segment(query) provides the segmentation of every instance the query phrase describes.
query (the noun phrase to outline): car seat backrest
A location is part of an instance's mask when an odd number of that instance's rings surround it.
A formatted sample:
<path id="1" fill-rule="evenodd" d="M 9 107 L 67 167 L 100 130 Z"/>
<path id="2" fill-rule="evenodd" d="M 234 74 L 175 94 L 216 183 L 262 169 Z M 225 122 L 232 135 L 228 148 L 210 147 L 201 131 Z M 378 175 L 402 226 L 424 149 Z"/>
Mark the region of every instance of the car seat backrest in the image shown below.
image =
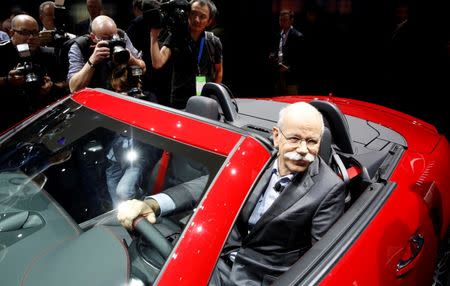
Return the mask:
<path id="1" fill-rule="evenodd" d="M 187 112 L 204 117 L 214 120 L 219 120 L 220 116 L 219 111 L 219 105 L 217 101 L 211 98 L 203 96 L 191 96 L 188 100 L 185 110 Z"/>
<path id="2" fill-rule="evenodd" d="M 354 154 L 354 151 L 351 137 L 350 135 L 348 123 L 343 113 L 339 109 L 336 105 L 328 101 L 318 100 L 314 100 L 309 103 L 317 108 L 322 114 L 324 118 L 325 125 L 330 129 L 331 135 L 333 139 L 333 143 L 337 146 L 340 151 L 349 154 Z"/>
<path id="3" fill-rule="evenodd" d="M 320 142 L 319 152 L 319 156 L 328 164 L 330 164 L 332 151 L 332 139 L 330 130 L 326 127 L 324 127 L 324 131 Z"/>
<path id="4" fill-rule="evenodd" d="M 183 183 L 204 175 L 207 175 L 208 169 L 201 164 L 179 155 L 164 151 L 163 156 L 154 166 L 151 172 L 148 185 L 153 186 L 151 190 L 153 194 L 161 191 L 166 188 Z M 187 112 L 214 120 L 220 120 L 219 106 L 216 100 L 208 97 L 200 96 L 191 96 L 188 100 L 185 110 Z"/>

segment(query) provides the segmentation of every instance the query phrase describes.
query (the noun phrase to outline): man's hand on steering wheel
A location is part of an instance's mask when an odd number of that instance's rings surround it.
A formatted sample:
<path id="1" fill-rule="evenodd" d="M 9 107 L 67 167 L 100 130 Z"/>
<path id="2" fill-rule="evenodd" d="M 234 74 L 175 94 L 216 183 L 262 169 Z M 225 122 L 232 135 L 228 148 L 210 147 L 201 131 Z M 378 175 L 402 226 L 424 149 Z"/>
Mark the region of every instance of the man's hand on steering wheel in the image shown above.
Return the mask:
<path id="1" fill-rule="evenodd" d="M 132 200 L 125 201 L 118 205 L 118 211 L 117 218 L 122 225 L 123 226 L 131 231 L 133 228 L 133 222 L 137 217 L 142 216 L 146 218 L 152 224 L 156 223 L 156 216 L 159 215 L 160 209 L 158 203 L 152 199 L 148 199 L 144 201 L 134 199 Z"/>

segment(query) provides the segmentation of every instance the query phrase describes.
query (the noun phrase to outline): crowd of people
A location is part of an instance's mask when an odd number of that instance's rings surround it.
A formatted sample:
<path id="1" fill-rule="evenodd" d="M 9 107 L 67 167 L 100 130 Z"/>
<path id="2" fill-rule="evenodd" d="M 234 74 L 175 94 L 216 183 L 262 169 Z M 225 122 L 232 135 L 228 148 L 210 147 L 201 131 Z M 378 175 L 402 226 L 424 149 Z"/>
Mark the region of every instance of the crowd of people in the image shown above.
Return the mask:
<path id="1" fill-rule="evenodd" d="M 89 18 L 75 25 L 74 34 L 67 30 L 65 9 L 50 1 L 43 2 L 39 8 L 39 17 L 40 23 L 24 10 L 11 15 L 10 28 L 0 36 L 5 39 L 0 44 L 0 53 L 3 60 L 0 70 L 0 91 L 6 99 L 0 111 L 0 130 L 4 130 L 60 97 L 87 87 L 115 90 L 112 85 L 112 75 L 129 70 L 132 74 L 139 71 L 137 78 L 128 77 L 122 85 L 122 93 L 166 104 L 175 108 L 184 109 L 189 97 L 199 93 L 203 85 L 208 81 L 221 82 L 223 73 L 222 64 L 222 45 L 220 39 L 211 32 L 205 30 L 213 23 L 217 9 L 213 2 L 206 0 L 196 0 L 178 8 L 187 13 L 185 18 L 173 19 L 162 19 L 164 7 L 156 1 L 146 3 L 154 13 L 143 19 L 143 0 L 134 0 L 132 4 L 136 17 L 126 30 L 120 29 L 112 18 L 103 14 L 102 0 L 86 0 L 86 6 Z M 173 17 L 176 15 L 165 15 L 165 17 Z M 175 23 L 166 23 L 174 19 Z"/>

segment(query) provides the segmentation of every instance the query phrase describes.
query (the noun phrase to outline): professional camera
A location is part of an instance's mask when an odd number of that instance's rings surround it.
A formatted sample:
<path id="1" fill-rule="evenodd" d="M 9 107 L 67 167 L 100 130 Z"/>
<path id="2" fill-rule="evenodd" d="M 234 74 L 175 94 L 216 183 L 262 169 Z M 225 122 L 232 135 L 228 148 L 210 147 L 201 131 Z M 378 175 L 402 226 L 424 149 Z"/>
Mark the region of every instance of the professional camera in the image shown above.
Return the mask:
<path id="1" fill-rule="evenodd" d="M 57 0 L 53 3 L 55 3 L 54 12 L 54 22 L 55 28 L 54 37 L 54 41 L 58 43 L 61 42 L 68 40 L 68 38 L 66 34 L 66 21 L 68 17 L 68 15 L 65 7 L 64 6 L 64 0 Z"/>
<path id="2" fill-rule="evenodd" d="M 107 42 L 108 43 L 103 46 L 105 47 L 109 47 L 110 51 L 110 55 L 113 61 L 116 65 L 124 64 L 128 63 L 128 62 L 130 58 L 130 54 L 128 50 L 126 48 L 126 40 L 125 40 L 123 31 L 119 30 L 117 35 L 114 35 L 112 39 L 105 42 Z"/>
<path id="3" fill-rule="evenodd" d="M 145 96 L 142 91 L 141 87 L 142 85 L 142 81 L 141 76 L 143 75 L 143 71 L 142 68 L 136 65 L 135 65 L 128 67 L 128 81 L 130 88 L 127 93 L 127 95 L 137 98 L 141 98 L 145 97 Z"/>
<path id="4" fill-rule="evenodd" d="M 14 70 L 18 71 L 25 79 L 25 84 L 27 88 L 37 88 L 42 86 L 44 82 L 44 76 L 42 71 L 39 65 L 34 64 L 32 60 L 30 51 L 29 46 L 26 42 L 25 44 L 18 44 L 16 47 L 20 57 L 21 61 Z"/>
<path id="5" fill-rule="evenodd" d="M 163 28 L 175 33 L 187 32 L 188 24 L 188 17 L 190 9 L 190 5 L 188 1 L 184 0 L 172 0 L 161 2 L 154 0 L 144 0 L 142 6 L 144 13 L 143 12 L 144 21 L 148 27 L 153 28 Z"/>

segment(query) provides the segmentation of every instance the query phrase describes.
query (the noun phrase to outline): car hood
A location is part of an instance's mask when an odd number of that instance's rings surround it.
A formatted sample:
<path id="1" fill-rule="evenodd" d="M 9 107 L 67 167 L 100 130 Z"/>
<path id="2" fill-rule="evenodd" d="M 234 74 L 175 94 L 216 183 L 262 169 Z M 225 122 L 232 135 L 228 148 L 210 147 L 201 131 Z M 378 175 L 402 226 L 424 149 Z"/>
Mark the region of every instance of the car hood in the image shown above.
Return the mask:
<path id="1" fill-rule="evenodd" d="M 271 100 L 290 103 L 300 101 L 309 101 L 316 99 L 329 101 L 334 103 L 341 109 L 344 114 L 362 118 L 366 120 L 374 122 L 389 128 L 397 132 L 403 136 L 407 142 L 409 150 L 421 153 L 431 153 L 439 141 L 441 137 L 436 128 L 432 125 L 422 120 L 398 111 L 378 105 L 357 100 L 343 98 L 339 98 L 331 96 L 283 96 L 271 98 Z"/>

